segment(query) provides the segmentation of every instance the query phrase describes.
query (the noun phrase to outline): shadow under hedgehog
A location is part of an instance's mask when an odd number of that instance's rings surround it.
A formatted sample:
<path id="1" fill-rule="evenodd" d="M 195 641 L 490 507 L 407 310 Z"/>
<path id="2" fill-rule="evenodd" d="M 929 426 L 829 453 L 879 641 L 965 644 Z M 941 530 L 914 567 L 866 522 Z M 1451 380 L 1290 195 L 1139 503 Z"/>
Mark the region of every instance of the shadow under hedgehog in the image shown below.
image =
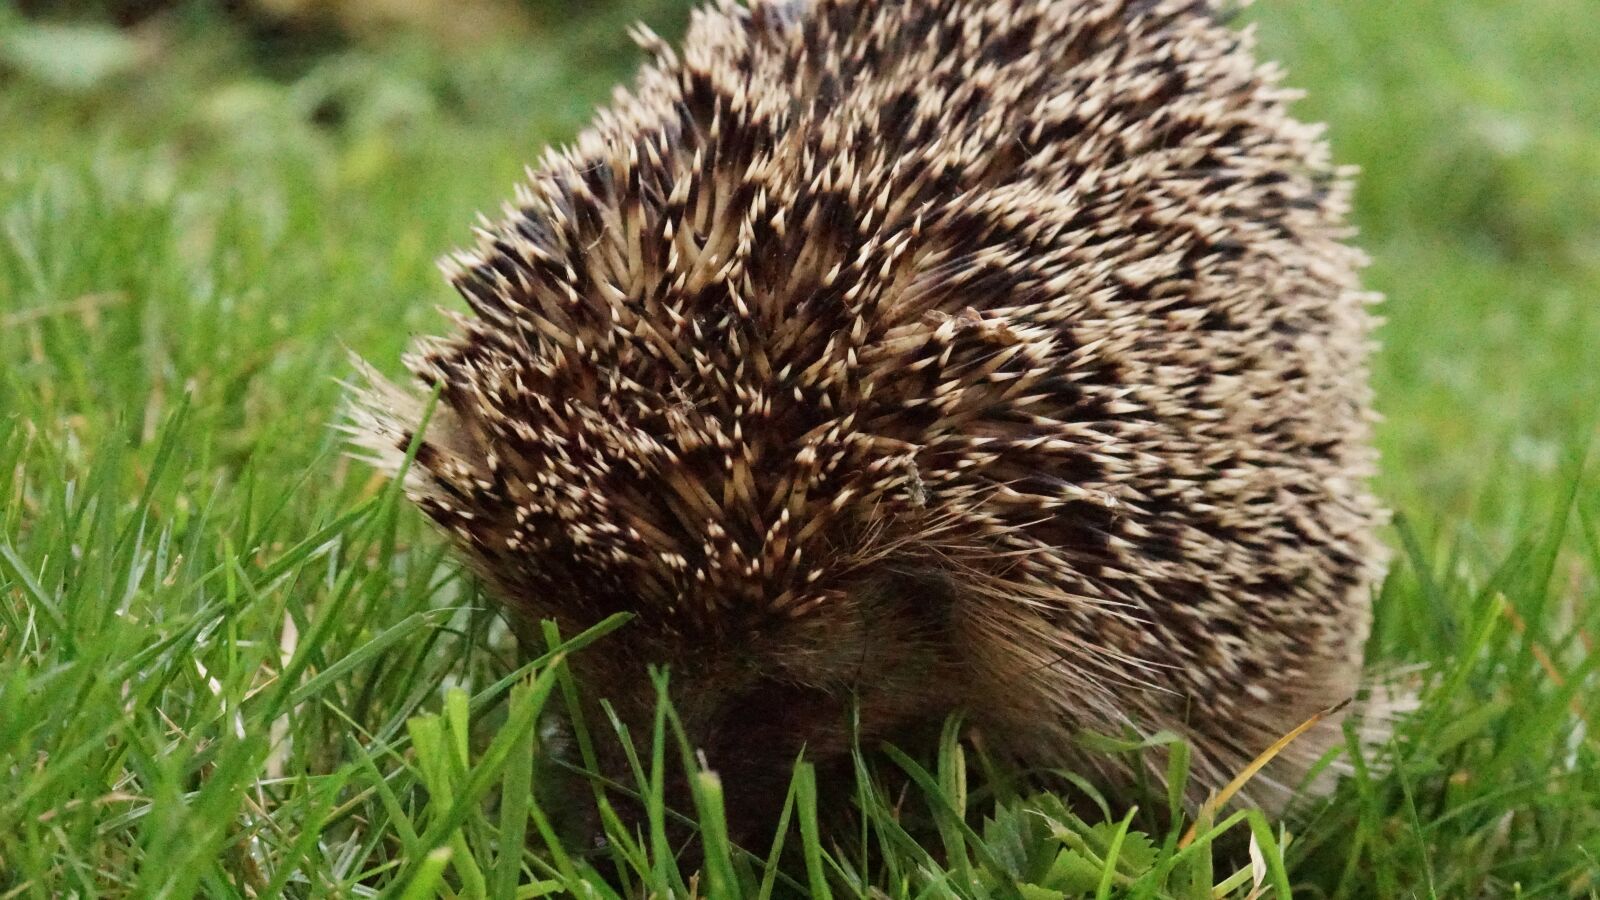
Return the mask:
<path id="1" fill-rule="evenodd" d="M 1114 786 L 1113 760 L 1075 748 L 1075 732 L 1174 732 L 1193 744 L 1192 800 L 1221 785 L 1288 730 L 1358 691 L 1373 588 L 1386 560 L 1375 533 L 1384 515 L 1364 484 L 1374 466 L 1366 366 L 1372 322 L 1346 225 L 1349 174 L 1333 166 L 1318 129 L 1290 118 L 1292 98 L 1214 3 L 1191 0 L 790 0 L 701 10 L 678 51 L 641 29 L 637 37 L 654 59 L 568 149 L 550 151 L 502 215 L 445 268 L 474 314 L 406 358 L 421 384 L 442 392 L 404 484 L 410 497 L 452 536 L 524 636 L 549 617 L 568 635 L 622 610 L 635 621 L 571 662 L 593 700 L 609 697 L 634 734 L 648 734 L 656 696 L 646 665 L 670 666 L 675 702 L 690 739 L 722 775 L 735 836 L 771 827 L 798 752 L 824 764 L 849 752 L 854 707 L 862 742 L 903 737 L 960 710 L 993 747 L 1022 764 L 1098 768 Z M 415 434 L 424 402 L 370 372 L 353 420 L 360 445 L 393 474 Z M 1335 713 L 1290 745 L 1247 789 L 1248 801 L 1277 807 L 1342 733 Z"/>

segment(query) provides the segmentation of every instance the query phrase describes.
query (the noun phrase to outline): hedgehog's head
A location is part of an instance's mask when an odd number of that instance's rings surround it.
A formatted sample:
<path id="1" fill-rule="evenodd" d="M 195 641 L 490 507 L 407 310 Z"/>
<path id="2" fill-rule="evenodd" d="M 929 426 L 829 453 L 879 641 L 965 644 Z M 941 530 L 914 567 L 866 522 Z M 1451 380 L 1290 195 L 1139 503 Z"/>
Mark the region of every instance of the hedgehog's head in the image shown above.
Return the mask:
<path id="1" fill-rule="evenodd" d="M 551 618 L 568 637 L 620 611 L 633 614 L 628 624 L 570 659 L 590 701 L 608 700 L 645 754 L 658 699 L 649 667 L 667 669 L 673 703 L 695 748 L 722 775 L 734 833 L 756 840 L 781 803 L 797 755 L 825 766 L 845 759 L 854 739 L 868 746 L 938 722 L 960 705 L 964 630 L 953 574 L 938 539 L 952 524 L 921 481 L 911 445 L 858 431 L 814 401 L 750 399 L 744 411 L 725 408 L 714 381 L 681 383 L 645 397 L 641 366 L 603 365 L 572 355 L 557 365 L 535 346 L 499 356 L 480 323 L 465 342 L 414 358 L 414 369 L 442 391 L 406 475 L 407 492 L 430 517 L 453 534 L 518 629 L 538 644 L 538 622 Z M 423 415 L 418 402 L 374 377 L 361 414 L 364 443 L 390 468 L 398 467 Z M 606 776 L 633 783 L 619 746 L 610 748 Z M 585 714 L 594 732 L 611 732 L 597 704 Z M 692 359 L 699 350 L 691 341 L 681 351 Z"/>
<path id="2" fill-rule="evenodd" d="M 462 369 L 451 372 L 407 476 L 407 489 L 425 512 L 454 535 L 524 637 L 538 644 L 538 622 L 551 618 L 568 637 L 620 611 L 633 614 L 628 624 L 570 659 L 590 701 L 608 700 L 646 754 L 658 697 L 649 669 L 662 666 L 669 674 L 673 704 L 693 745 L 723 777 L 735 832 L 771 820 L 798 755 L 822 764 L 842 759 L 855 739 L 870 743 L 943 718 L 958 705 L 956 689 L 944 689 L 958 658 L 953 582 L 924 541 L 904 540 L 932 529 L 908 474 L 878 473 L 835 436 L 821 434 L 785 459 L 748 457 L 763 451 L 742 440 L 724 447 L 705 433 L 721 426 L 687 400 L 593 409 L 574 398 L 515 392 L 511 378 Z M 417 405 L 376 379 L 366 399 L 365 440 L 392 466 L 412 439 Z M 632 783 L 619 747 L 611 747 L 607 776 Z M 611 732 L 597 704 L 586 713 L 595 731 Z M 875 483 L 881 483 L 865 503 L 837 503 Z"/>
<path id="3" fill-rule="evenodd" d="M 958 704 L 957 655 L 951 645 L 951 583 L 943 575 L 885 570 L 857 579 L 828 600 L 829 610 L 764 620 L 736 615 L 717 628 L 681 627 L 642 616 L 570 659 L 591 704 L 585 715 L 600 740 L 601 767 L 624 784 L 634 784 L 608 722 L 598 714 L 598 699 L 609 699 L 641 757 L 645 759 L 659 696 L 648 667 L 663 665 L 669 677 L 670 697 L 690 744 L 721 777 L 733 838 L 757 850 L 771 837 L 761 831 L 775 820 L 798 756 L 816 764 L 824 781 L 848 774 L 848 753 L 855 742 L 870 750 L 879 740 L 908 741 L 940 723 Z M 668 782 L 668 805 L 688 814 L 694 808 L 676 775 Z"/>

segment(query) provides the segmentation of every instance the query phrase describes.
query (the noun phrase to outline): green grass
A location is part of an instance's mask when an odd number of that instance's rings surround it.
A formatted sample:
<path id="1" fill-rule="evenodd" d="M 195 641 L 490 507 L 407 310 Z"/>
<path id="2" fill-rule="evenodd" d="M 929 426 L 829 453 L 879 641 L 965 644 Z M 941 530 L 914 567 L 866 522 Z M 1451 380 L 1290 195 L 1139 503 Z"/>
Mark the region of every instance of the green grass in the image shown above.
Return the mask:
<path id="1" fill-rule="evenodd" d="M 1330 122 L 1338 156 L 1365 168 L 1357 214 L 1388 318 L 1376 367 L 1385 460 L 1379 488 L 1402 514 L 1370 652 L 1378 665 L 1425 665 L 1422 707 L 1384 758 L 1283 824 L 1244 814 L 1167 828 L 1159 792 L 1134 811 L 1068 790 L 1069 803 L 1018 788 L 951 732 L 931 758 L 867 755 L 849 837 L 820 828 L 814 772 L 801 766 L 786 811 L 785 852 L 729 846 L 719 826 L 720 784 L 708 773 L 693 780 L 708 856 L 701 874 L 678 870 L 660 836 L 670 812 L 649 799 L 651 834 L 614 833 L 606 853 L 561 845 L 562 809 L 527 790 L 562 776 L 540 722 L 572 695 L 561 657 L 523 658 L 422 519 L 342 452 L 334 430 L 347 348 L 391 365 L 412 334 L 437 329 L 436 303 L 452 304 L 432 260 L 465 239 L 474 211 L 493 209 L 544 143 L 568 137 L 634 60 L 620 25 L 637 14 L 671 34 L 683 18 L 673 2 L 615 7 L 580 24 L 553 18 L 527 41 L 467 54 L 404 38 L 267 62 L 230 30 L 198 13 L 130 43 L 101 31 L 37 32 L 0 10 L 0 808 L 0 896 L 538 895 L 610 896 L 594 867 L 616 866 L 631 893 L 922 897 L 1201 896 L 1294 890 L 1312 896 L 1596 896 L 1600 856 L 1600 748 L 1586 727 L 1600 712 L 1590 640 L 1600 632 L 1600 481 L 1588 456 L 1600 393 L 1600 211 L 1600 23 L 1587 0 L 1325 0 L 1259 5 L 1263 44 L 1310 93 L 1301 112 Z M 638 765 L 646 797 L 684 754 L 667 716 Z"/>

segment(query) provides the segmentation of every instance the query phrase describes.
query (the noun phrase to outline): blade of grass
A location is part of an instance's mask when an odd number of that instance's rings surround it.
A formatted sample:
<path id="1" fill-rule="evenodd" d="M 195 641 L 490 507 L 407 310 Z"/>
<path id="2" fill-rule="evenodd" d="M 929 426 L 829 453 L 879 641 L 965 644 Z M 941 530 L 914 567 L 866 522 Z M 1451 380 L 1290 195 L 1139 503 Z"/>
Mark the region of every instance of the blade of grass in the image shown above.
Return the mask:
<path id="1" fill-rule="evenodd" d="M 1316 713 L 1288 732 L 1259 754 L 1221 790 L 1207 799 L 1202 807 L 1202 814 L 1208 811 L 1212 813 L 1221 808 L 1263 768 L 1295 740 L 1328 717 L 1345 709 L 1352 701 L 1346 700 L 1339 704 Z M 1199 824 L 1197 820 L 1180 840 L 1178 846 L 1183 849 L 1193 840 Z"/>
<path id="2" fill-rule="evenodd" d="M 815 769 L 811 763 L 802 760 L 796 766 L 794 784 L 801 835 L 802 849 L 811 897 L 817 900 L 831 900 L 831 895 L 824 868 L 817 809 L 817 795 Z"/>

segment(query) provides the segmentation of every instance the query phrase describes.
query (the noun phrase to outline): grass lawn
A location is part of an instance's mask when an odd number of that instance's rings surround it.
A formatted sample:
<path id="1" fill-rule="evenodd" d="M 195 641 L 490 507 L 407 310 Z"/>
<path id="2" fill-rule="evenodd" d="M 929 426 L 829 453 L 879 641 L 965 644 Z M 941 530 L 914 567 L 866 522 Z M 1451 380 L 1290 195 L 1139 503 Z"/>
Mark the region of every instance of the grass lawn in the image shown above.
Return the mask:
<path id="1" fill-rule="evenodd" d="M 1600 465 L 1591 460 L 1600 386 L 1600 26 L 1592 0 L 1273 0 L 1251 10 L 1265 48 L 1308 93 L 1301 114 L 1330 122 L 1337 156 L 1365 169 L 1357 204 L 1372 286 L 1389 295 L 1375 375 L 1383 415 L 1381 492 L 1401 514 L 1389 537 L 1401 552 L 1381 596 L 1370 656 L 1379 666 L 1422 666 L 1422 707 L 1377 764 L 1280 824 L 1253 813 L 1162 826 L 1163 795 L 1136 809 L 1020 793 L 953 738 L 893 797 L 873 787 L 886 758 L 864 757 L 857 832 L 819 841 L 807 769 L 795 781 L 786 865 L 768 865 L 770 847 L 730 848 L 718 836 L 716 779 L 697 779 L 709 855 L 703 874 L 678 871 L 658 834 L 615 835 L 606 853 L 560 844 L 561 809 L 531 801 L 529 785 L 561 774 L 535 737 L 573 689 L 560 665 L 521 656 L 423 518 L 342 451 L 336 422 L 348 348 L 394 371 L 409 337 L 441 327 L 435 304 L 455 304 L 432 260 L 468 239 L 473 213 L 493 210 L 546 142 L 565 140 L 637 61 L 621 27 L 636 17 L 675 35 L 686 14 L 673 0 L 633 1 L 573 19 L 548 10 L 529 34 L 464 50 L 399 37 L 286 56 L 197 11 L 130 34 L 90 25 L 46 28 L 0 8 L 0 896 L 531 896 L 539 893 L 918 897 L 1217 896 L 1600 896 L 1600 745 L 1587 727 L 1600 713 L 1591 642 L 1600 632 Z M 679 758 L 668 726 L 657 755 Z M 624 870 L 609 886 L 596 868 Z"/>

